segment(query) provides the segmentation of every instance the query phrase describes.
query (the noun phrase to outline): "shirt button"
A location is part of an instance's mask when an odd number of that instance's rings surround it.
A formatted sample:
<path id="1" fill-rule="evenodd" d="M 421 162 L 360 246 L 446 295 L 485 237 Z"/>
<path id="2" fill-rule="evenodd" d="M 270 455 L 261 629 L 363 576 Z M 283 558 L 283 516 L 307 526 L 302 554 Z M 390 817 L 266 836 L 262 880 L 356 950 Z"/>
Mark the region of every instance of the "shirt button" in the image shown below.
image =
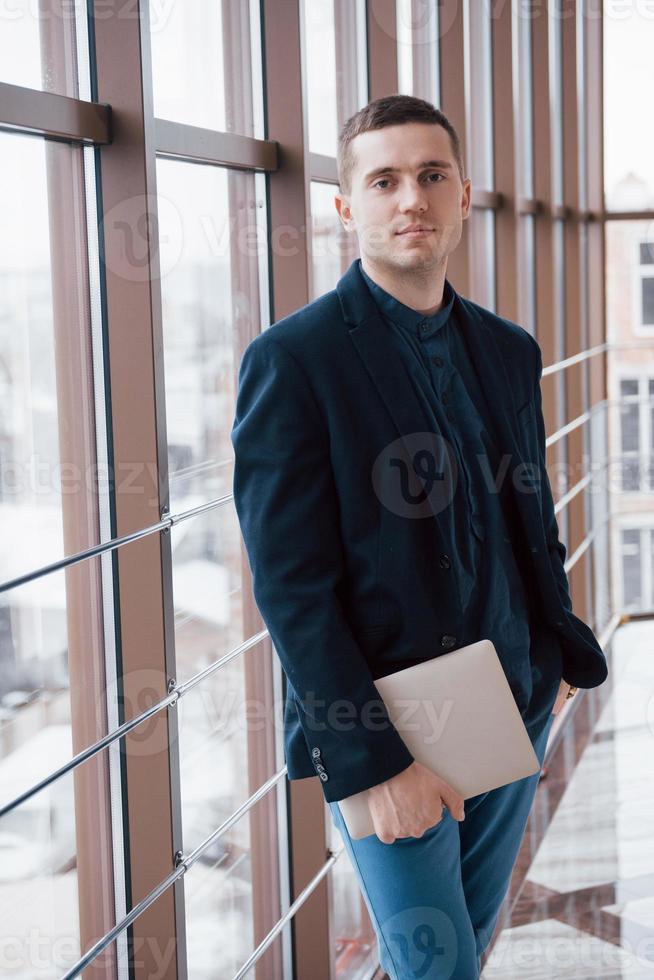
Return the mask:
<path id="1" fill-rule="evenodd" d="M 442 554 L 439 559 L 440 566 L 445 569 L 449 569 L 451 566 L 451 561 L 448 555 Z"/>
<path id="2" fill-rule="evenodd" d="M 454 636 L 445 634 L 441 636 L 441 646 L 447 648 L 451 648 L 456 642 L 456 637 Z"/>
<path id="3" fill-rule="evenodd" d="M 422 321 L 419 325 L 419 329 L 422 333 L 426 332 L 428 328 L 428 324 Z"/>
<path id="4" fill-rule="evenodd" d="M 439 367 L 443 366 L 444 361 L 442 360 L 444 359 L 439 356 L 433 356 L 431 359 L 434 364 Z"/>

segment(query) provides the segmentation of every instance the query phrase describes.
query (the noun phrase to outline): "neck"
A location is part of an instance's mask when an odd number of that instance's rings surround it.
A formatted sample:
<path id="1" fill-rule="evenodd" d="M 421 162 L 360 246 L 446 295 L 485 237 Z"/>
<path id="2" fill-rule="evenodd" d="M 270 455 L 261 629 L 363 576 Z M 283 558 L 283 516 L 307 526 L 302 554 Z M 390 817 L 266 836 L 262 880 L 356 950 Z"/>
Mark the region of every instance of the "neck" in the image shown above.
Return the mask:
<path id="1" fill-rule="evenodd" d="M 429 316 L 437 312 L 443 305 L 444 284 L 446 276 L 446 262 L 434 268 L 422 269 L 396 270 L 376 263 L 367 257 L 361 256 L 361 263 L 365 272 L 374 282 L 400 302 L 425 316 Z"/>

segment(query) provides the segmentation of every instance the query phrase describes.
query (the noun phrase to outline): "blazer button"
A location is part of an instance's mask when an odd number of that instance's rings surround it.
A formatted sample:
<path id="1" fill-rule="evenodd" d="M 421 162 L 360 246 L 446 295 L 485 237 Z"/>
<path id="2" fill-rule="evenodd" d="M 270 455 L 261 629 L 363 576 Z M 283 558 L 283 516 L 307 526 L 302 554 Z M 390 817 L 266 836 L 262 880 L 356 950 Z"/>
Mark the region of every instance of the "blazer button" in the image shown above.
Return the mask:
<path id="1" fill-rule="evenodd" d="M 456 642 L 456 637 L 454 636 L 445 634 L 441 636 L 441 646 L 448 648 L 452 647 Z"/>
<path id="2" fill-rule="evenodd" d="M 323 770 L 319 775 L 321 781 L 326 782 L 329 778 L 327 773 Z"/>
<path id="3" fill-rule="evenodd" d="M 442 568 L 447 569 L 451 568 L 451 561 L 448 555 L 442 554 L 439 559 L 439 563 Z"/>
<path id="4" fill-rule="evenodd" d="M 313 748 L 311 753 L 312 757 L 312 758 L 316 759 L 320 757 L 321 755 L 321 751 L 320 749 L 316 747 L 317 748 Z"/>

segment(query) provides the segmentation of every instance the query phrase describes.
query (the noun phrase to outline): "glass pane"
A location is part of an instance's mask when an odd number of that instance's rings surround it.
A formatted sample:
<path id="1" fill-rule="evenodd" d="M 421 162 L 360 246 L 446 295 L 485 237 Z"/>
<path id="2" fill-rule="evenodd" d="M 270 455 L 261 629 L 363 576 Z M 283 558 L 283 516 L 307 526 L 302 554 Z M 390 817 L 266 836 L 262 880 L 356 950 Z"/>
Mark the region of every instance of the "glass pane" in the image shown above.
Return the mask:
<path id="1" fill-rule="evenodd" d="M 110 667 L 106 667 L 102 628 L 103 606 L 100 558 L 0 594 L 0 806 L 6 806 L 116 726 L 118 709 L 116 684 Z M 116 806 L 121 806 L 117 750 L 113 746 L 111 762 L 106 751 L 88 761 L 72 775 L 63 776 L 0 818 L 0 949 L 11 949 L 12 975 L 60 977 L 101 934 L 114 924 L 113 902 L 105 901 L 113 892 L 113 838 L 110 803 L 110 779 Z"/>
<path id="2" fill-rule="evenodd" d="M 636 609 L 642 606 L 642 584 L 640 546 L 640 531 L 635 529 L 621 531 L 622 571 L 623 577 L 624 605 L 625 609 Z"/>
<path id="3" fill-rule="evenodd" d="M 366 0 L 334 0 L 335 49 L 337 116 L 337 126 L 341 126 L 343 122 L 368 102 L 368 79 L 366 17 Z"/>
<path id="4" fill-rule="evenodd" d="M 492 51 L 490 5 L 482 4 L 475 11 L 475 16 L 470 19 L 471 123 L 474 151 L 470 155 L 472 185 L 478 189 L 492 190 L 494 185 L 493 154 Z"/>
<path id="5" fill-rule="evenodd" d="M 495 310 L 495 216 L 493 210 L 481 209 L 475 209 L 469 219 L 473 259 L 473 285 L 475 301 L 491 310 Z"/>
<path id="6" fill-rule="evenodd" d="M 312 298 L 315 298 L 334 288 L 339 278 L 358 254 L 356 235 L 347 233 L 343 228 L 334 204 L 334 199 L 337 189 L 335 185 L 311 181 L 312 267 Z"/>
<path id="7" fill-rule="evenodd" d="M 178 679 L 185 680 L 226 654 L 260 628 L 248 628 L 243 603 L 240 530 L 233 502 L 230 501 L 203 514 L 174 525 L 171 532 L 176 653 Z"/>
<path id="8" fill-rule="evenodd" d="M 641 124 L 637 93 L 645 93 L 654 89 L 654 60 L 651 55 L 654 45 L 654 20 L 647 4 L 631 3 L 616 8 L 614 15 L 604 17 L 604 156 L 606 207 L 613 210 L 637 210 L 654 207 L 654 142 L 651 138 L 651 128 Z"/>
<path id="9" fill-rule="evenodd" d="M 654 277 L 644 277 L 641 281 L 642 294 L 641 292 L 642 309 L 641 316 L 643 325 L 654 325 Z"/>
<path id="10" fill-rule="evenodd" d="M 640 461 L 639 457 L 628 456 L 625 454 L 622 460 L 622 490 L 626 492 L 637 492 L 641 490 L 640 477 Z"/>
<path id="11" fill-rule="evenodd" d="M 90 309 L 99 309 L 100 297 L 91 284 L 97 282 L 97 220 L 85 189 L 94 182 L 93 152 L 13 134 L 0 134 L 0 484 L 0 581 L 6 583 L 109 536 L 105 418 L 96 419 L 95 364 L 103 365 L 102 332 Z M 111 557 L 88 560 L 0 593 L 0 802 L 4 807 L 119 724 L 112 628 L 113 614 Z M 117 751 L 115 747 L 21 803 L 0 819 L 0 948 L 9 949 L 18 976 L 38 976 L 59 976 L 114 923 L 112 802 L 121 807 Z M 115 896 L 119 908 L 125 896 Z"/>
<path id="12" fill-rule="evenodd" d="M 649 264 L 654 264 L 654 242 L 641 242 L 639 245 L 640 264 L 648 265 Z"/>
<path id="13" fill-rule="evenodd" d="M 398 92 L 424 99 L 438 107 L 440 101 L 439 80 L 439 15 L 438 4 L 415 3 L 414 0 L 397 0 L 396 8 L 397 26 L 398 76 Z"/>
<path id="14" fill-rule="evenodd" d="M 233 449 L 230 438 L 238 369 L 243 348 L 260 330 L 260 264 L 265 251 L 265 207 L 253 174 L 159 159 L 157 166 L 167 428 L 171 509 L 174 513 L 232 492 Z"/>
<path id="15" fill-rule="evenodd" d="M 180 778 L 184 854 L 189 854 L 220 828 L 262 783 L 273 774 L 275 725 L 281 726 L 281 705 L 274 705 L 264 696 L 270 674 L 271 658 L 261 644 L 226 664 L 178 701 Z M 230 979 L 280 917 L 278 838 L 275 794 L 284 790 L 283 778 L 280 791 L 273 790 L 207 847 L 185 878 L 186 913 L 189 977 L 216 980 Z M 267 881 L 270 885 L 267 903 L 261 900 Z M 264 971 L 261 976 L 282 975 Z"/>
<path id="16" fill-rule="evenodd" d="M 639 447 L 639 407 L 637 403 L 632 403 L 621 406 L 621 428 L 622 448 L 624 452 L 638 451 Z"/>
<path id="17" fill-rule="evenodd" d="M 336 51 L 334 17 L 334 0 L 303 0 L 303 13 L 306 77 L 306 88 L 309 147 L 311 152 L 332 156 L 336 155 L 337 135 Z"/>
<path id="18" fill-rule="evenodd" d="M 53 141 L 0 133 L 0 431 L 0 528 L 5 546 L 0 550 L 0 582 L 99 542 L 96 525 L 89 515 L 95 512 L 98 476 L 95 456 L 92 351 L 87 264 L 87 244 L 78 215 L 84 207 L 84 152 Z M 63 281 L 72 285 L 70 289 L 60 288 Z"/>
<path id="19" fill-rule="evenodd" d="M 154 109 L 155 116 L 209 129 L 263 138 L 263 124 L 259 13 L 257 3 L 245 0 L 241 3 L 218 3 L 213 0 L 194 0 L 193 3 L 150 3 Z"/>
<path id="20" fill-rule="evenodd" d="M 53 92 L 71 97 L 86 97 L 87 76 L 83 79 L 81 93 L 77 73 L 77 64 L 85 64 L 84 50 L 87 46 L 86 31 L 86 3 L 82 0 L 58 4 L 19 1 L 2 4 L 0 14 L 0 81 L 34 89 Z M 80 51 L 75 50 L 79 33 Z"/>

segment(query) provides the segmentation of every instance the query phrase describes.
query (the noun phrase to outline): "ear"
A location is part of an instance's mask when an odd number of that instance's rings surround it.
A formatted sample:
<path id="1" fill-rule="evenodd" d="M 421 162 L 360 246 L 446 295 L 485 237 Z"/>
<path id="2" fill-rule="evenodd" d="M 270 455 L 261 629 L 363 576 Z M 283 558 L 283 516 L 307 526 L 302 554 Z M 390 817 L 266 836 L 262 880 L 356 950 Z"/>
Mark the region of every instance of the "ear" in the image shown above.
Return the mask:
<path id="1" fill-rule="evenodd" d="M 461 201 L 462 215 L 462 219 L 465 220 L 469 217 L 471 205 L 471 180 L 467 177 L 463 182 L 463 188 Z"/>
<path id="2" fill-rule="evenodd" d="M 354 222 L 350 207 L 350 200 L 349 196 L 338 192 L 335 196 L 334 200 L 335 206 L 343 226 L 347 231 L 352 229 Z"/>

